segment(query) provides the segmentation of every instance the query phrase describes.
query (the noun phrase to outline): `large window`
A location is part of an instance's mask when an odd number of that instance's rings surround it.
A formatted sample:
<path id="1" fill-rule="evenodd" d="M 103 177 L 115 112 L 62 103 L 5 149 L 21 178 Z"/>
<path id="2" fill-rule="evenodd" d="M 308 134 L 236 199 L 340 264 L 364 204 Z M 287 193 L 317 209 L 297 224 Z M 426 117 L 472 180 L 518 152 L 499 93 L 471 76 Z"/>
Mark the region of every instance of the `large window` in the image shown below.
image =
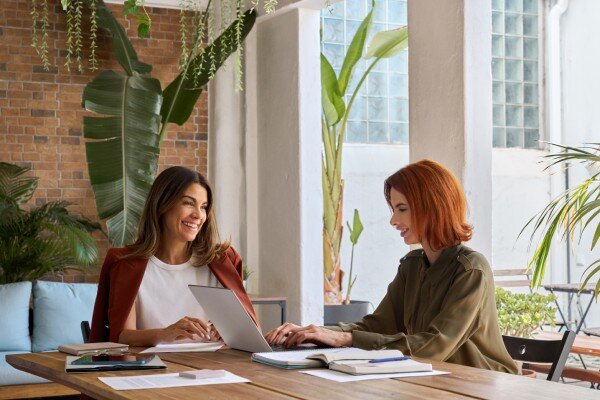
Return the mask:
<path id="1" fill-rule="evenodd" d="M 365 143 L 391 143 L 408 144 L 408 51 L 404 51 L 390 60 L 381 60 L 369 75 L 353 105 L 347 127 L 346 142 Z M 322 11 L 323 34 L 322 39 L 322 50 L 326 58 L 330 61 L 338 76 L 347 49 L 359 25 L 366 15 L 371 4 L 371 0 L 349 0 L 332 4 L 329 8 Z M 393 29 L 407 24 L 407 6 L 405 0 L 379 0 L 375 8 L 371 36 L 378 31 Z M 346 104 L 370 60 L 361 60 L 357 66 L 353 80 L 348 86 L 346 96 Z"/>
<path id="2" fill-rule="evenodd" d="M 492 0 L 492 65 L 493 87 L 493 146 L 513 148 L 539 148 L 540 130 L 540 103 L 541 67 L 540 58 L 541 43 L 539 34 L 541 25 L 539 0 Z"/>

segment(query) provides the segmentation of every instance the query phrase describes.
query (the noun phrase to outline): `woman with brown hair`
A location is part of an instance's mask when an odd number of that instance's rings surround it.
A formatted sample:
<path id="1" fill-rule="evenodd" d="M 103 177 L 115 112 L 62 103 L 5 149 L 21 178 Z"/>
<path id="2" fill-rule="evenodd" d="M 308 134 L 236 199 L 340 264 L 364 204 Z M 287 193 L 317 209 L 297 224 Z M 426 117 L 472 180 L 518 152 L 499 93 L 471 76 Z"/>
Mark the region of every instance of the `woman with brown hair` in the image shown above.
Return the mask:
<path id="1" fill-rule="evenodd" d="M 271 343 L 285 342 L 286 347 L 306 342 L 324 344 L 336 347 L 351 346 L 367 349 L 395 348 L 408 355 L 493 370 L 516 373 L 517 367 L 505 349 L 498 325 L 492 272 L 485 257 L 461 244 L 471 239 L 472 227 L 466 223 L 466 202 L 464 193 L 456 177 L 445 167 L 431 160 L 423 160 L 404 167 L 386 179 L 383 193 L 392 212 L 390 223 L 398 231 L 407 245 L 420 244 L 422 248 L 410 252 L 401 259 L 397 275 L 388 287 L 387 293 L 373 314 L 367 315 L 360 322 L 323 328 L 312 325 L 301 327 L 287 323 L 269 332 L 266 339 Z"/>
<path id="2" fill-rule="evenodd" d="M 239 255 L 228 242 L 220 243 L 214 214 L 212 190 L 203 174 L 179 166 L 168 168 L 158 175 L 149 192 L 139 224 L 137 239 L 133 244 L 124 248 L 109 250 L 102 268 L 92 321 L 90 342 L 112 341 L 137 346 L 150 346 L 160 343 L 184 340 L 218 340 L 219 336 L 188 288 L 189 284 L 226 287 L 235 293 L 256 323 L 255 314 L 242 282 L 242 261 Z"/>

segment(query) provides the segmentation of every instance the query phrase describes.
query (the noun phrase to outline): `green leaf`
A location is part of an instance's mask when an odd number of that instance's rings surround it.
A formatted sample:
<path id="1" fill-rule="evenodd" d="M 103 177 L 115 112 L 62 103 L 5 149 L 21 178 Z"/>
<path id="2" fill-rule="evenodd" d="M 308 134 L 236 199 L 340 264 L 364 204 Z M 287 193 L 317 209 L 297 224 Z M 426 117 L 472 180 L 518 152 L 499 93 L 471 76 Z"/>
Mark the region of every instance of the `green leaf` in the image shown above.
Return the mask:
<path id="1" fill-rule="evenodd" d="M 161 111 L 162 123 L 166 124 L 172 122 L 182 126 L 188 120 L 202 91 L 202 87 L 210 80 L 211 61 L 208 54 L 214 53 L 215 61 L 214 65 L 217 70 L 237 48 L 235 40 L 231 40 L 237 28 L 237 19 L 209 46 L 204 51 L 205 57 L 198 55 L 189 63 L 187 68 L 178 75 L 173 82 L 166 87 L 163 93 L 163 103 Z M 256 10 L 248 10 L 242 15 L 241 41 L 243 41 L 252 28 L 256 20 Z M 199 76 L 194 77 L 194 71 L 200 71 Z"/>
<path id="2" fill-rule="evenodd" d="M 370 32 L 372 23 L 373 7 L 371 10 L 363 20 L 352 39 L 351 43 L 347 50 L 340 72 L 339 81 L 339 87 L 340 93 L 345 94 L 348 84 L 351 79 L 355 66 L 361 58 L 363 54 L 365 43 Z"/>
<path id="3" fill-rule="evenodd" d="M 139 38 L 141 38 L 143 39 L 147 37 L 150 30 L 150 25 L 146 23 L 140 23 L 138 26 L 138 30 L 137 28 Z"/>
<path id="4" fill-rule="evenodd" d="M 369 44 L 367 52 L 365 55 L 365 59 L 373 58 L 374 57 L 379 59 L 392 57 L 408 47 L 408 28 L 405 26 L 400 28 L 376 33 Z"/>
<path id="5" fill-rule="evenodd" d="M 138 11 L 136 0 L 126 0 L 124 3 L 124 8 L 122 14 L 125 15 L 137 15 Z"/>
<path id="6" fill-rule="evenodd" d="M 134 49 L 125 31 L 115 18 L 111 11 L 107 8 L 103 1 L 96 2 L 97 10 L 97 20 L 98 26 L 106 30 L 111 36 L 113 40 L 113 44 L 116 57 L 123 69 L 131 76 L 135 72 L 142 74 L 150 73 L 152 69 L 150 65 L 140 62 Z"/>
<path id="7" fill-rule="evenodd" d="M 71 1 L 72 0 L 61 0 L 62 9 L 63 11 L 67 11 L 69 5 Z"/>
<path id="8" fill-rule="evenodd" d="M 2 162 L 0 162 L 0 199 L 5 199 L 5 200 L 17 203 L 25 203 L 32 197 L 33 193 L 37 187 L 38 181 L 38 177 L 22 177 L 22 175 L 28 172 L 31 168 L 21 167 L 13 164 Z"/>
<path id="9" fill-rule="evenodd" d="M 360 219 L 359 213 L 357 209 L 356 210 L 355 208 L 354 213 L 353 225 L 351 229 L 349 225 L 347 222 L 350 233 L 350 239 L 352 243 L 352 244 L 356 245 L 361 234 L 363 230 L 363 226 Z"/>
<path id="10" fill-rule="evenodd" d="M 162 100 L 159 82 L 155 79 L 136 74 L 129 76 L 110 71 L 103 71 L 84 88 L 83 99 L 86 110 L 105 115 L 101 117 L 84 117 L 83 134 L 87 140 L 86 151 L 90 178 L 99 216 L 103 219 L 108 218 L 107 225 L 112 246 L 120 247 L 131 243 L 135 236 L 139 219 L 149 190 L 157 170 L 158 158 L 160 150 L 158 146 L 158 134 L 160 123 L 160 111 Z"/>
<path id="11" fill-rule="evenodd" d="M 326 122 L 328 126 L 333 126 L 341 119 L 345 111 L 345 106 L 333 68 L 323 54 L 321 52 L 321 79 L 322 107 Z"/>

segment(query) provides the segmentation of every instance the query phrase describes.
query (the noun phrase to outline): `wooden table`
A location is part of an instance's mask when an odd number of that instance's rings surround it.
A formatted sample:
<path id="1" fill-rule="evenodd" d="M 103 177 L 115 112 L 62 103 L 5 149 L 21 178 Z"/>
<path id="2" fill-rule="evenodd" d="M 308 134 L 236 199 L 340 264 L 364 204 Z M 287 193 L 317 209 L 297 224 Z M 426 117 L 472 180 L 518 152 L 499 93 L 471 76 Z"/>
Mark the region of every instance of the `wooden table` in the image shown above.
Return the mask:
<path id="1" fill-rule="evenodd" d="M 340 383 L 330 381 L 292 371 L 287 371 L 252 362 L 248 353 L 228 349 L 212 353 L 163 353 L 159 355 L 169 367 L 166 372 L 146 371 L 95 372 L 77 374 L 64 373 L 64 353 L 49 353 L 21 354 L 7 356 L 8 363 L 19 369 L 65 385 L 99 399 L 113 400 L 178 399 L 208 398 L 232 400 L 249 398 L 272 399 L 389 399 L 393 398 L 424 399 L 549 399 L 553 398 L 598 399 L 597 391 L 589 389 L 440 362 L 433 362 L 434 368 L 451 372 L 450 375 Z M 100 381 L 97 377 L 158 374 L 201 368 L 224 369 L 249 379 L 251 383 L 124 391 L 115 391 Z"/>

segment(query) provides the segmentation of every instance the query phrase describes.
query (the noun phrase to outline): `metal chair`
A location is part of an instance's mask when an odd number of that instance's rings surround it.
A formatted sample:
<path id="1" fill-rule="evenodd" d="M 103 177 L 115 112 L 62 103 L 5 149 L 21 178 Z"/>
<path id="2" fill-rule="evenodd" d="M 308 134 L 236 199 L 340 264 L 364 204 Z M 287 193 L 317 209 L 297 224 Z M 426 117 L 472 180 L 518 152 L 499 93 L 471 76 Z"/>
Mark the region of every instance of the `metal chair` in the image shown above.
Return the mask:
<path id="1" fill-rule="evenodd" d="M 542 340 L 530 339 L 508 336 L 503 336 L 503 341 L 508 352 L 514 360 L 530 363 L 550 363 L 551 366 L 548 372 L 547 380 L 557 382 L 561 376 L 567 360 L 568 355 L 576 336 L 573 331 L 565 331 L 561 340 Z"/>

